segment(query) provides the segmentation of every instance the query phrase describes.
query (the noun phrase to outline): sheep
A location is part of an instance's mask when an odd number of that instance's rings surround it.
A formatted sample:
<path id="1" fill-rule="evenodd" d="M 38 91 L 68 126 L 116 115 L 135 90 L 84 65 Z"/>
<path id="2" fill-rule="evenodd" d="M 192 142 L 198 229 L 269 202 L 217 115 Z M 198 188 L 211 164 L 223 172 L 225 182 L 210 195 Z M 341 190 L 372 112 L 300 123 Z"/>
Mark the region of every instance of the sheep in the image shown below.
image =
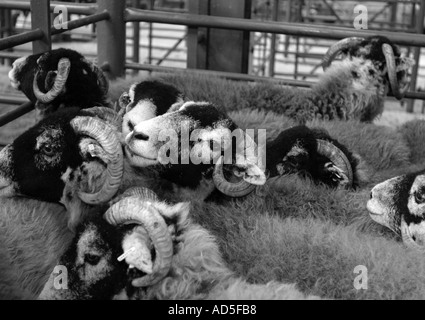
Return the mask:
<path id="1" fill-rule="evenodd" d="M 50 277 L 39 297 L 44 300 L 59 299 L 74 300 L 111 299 L 115 298 L 137 300 L 204 299 L 318 299 L 313 296 L 306 296 L 292 285 L 273 282 L 263 285 L 253 285 L 238 277 L 230 270 L 222 258 L 214 237 L 205 229 L 192 222 L 189 216 L 189 204 L 183 202 L 172 206 L 160 201 L 157 196 L 149 190 L 132 189 L 106 211 L 103 218 L 86 221 L 79 230 L 74 240 L 59 262 L 68 272 L 68 289 L 58 290 L 54 287 L 55 273 Z M 123 252 L 125 257 L 120 258 Z M 151 254 L 154 249 L 155 255 Z"/>
<path id="2" fill-rule="evenodd" d="M 367 204 L 367 207 L 373 220 L 395 232 L 399 236 L 408 247 L 423 251 L 425 243 L 425 205 L 425 170 L 400 176 L 390 179 L 379 184 L 374 187 L 371 192 L 370 199 Z"/>
<path id="3" fill-rule="evenodd" d="M 122 150 L 118 134 L 120 120 L 107 108 L 98 108 L 82 110 L 78 108 L 65 108 L 46 118 L 17 138 L 12 144 L 5 147 L 0 153 L 1 164 L 0 195 L 7 197 L 21 195 L 53 203 L 61 203 L 68 209 L 70 227 L 75 226 L 80 216 L 90 211 L 90 206 L 106 203 L 117 193 L 121 185 L 124 170 Z"/>
<path id="4" fill-rule="evenodd" d="M 41 54 L 32 55 L 18 59 L 13 64 L 13 68 L 9 73 L 9 77 L 12 87 L 21 91 L 34 103 L 37 111 L 38 118 L 43 118 L 62 107 L 73 107 L 88 108 L 98 106 L 111 106 L 108 96 L 109 83 L 102 71 L 76 51 L 69 49 L 60 48 Z"/>

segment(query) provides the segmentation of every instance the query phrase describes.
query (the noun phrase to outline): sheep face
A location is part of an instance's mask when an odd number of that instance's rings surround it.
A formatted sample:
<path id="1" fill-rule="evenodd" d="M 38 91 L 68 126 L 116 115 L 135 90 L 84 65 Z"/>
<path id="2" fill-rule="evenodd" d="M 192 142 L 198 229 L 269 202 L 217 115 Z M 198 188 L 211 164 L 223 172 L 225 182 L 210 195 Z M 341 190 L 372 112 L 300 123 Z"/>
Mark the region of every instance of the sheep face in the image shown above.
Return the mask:
<path id="1" fill-rule="evenodd" d="M 337 141 L 331 138 L 328 133 L 322 130 L 318 130 L 310 129 L 304 126 L 297 126 L 284 131 L 274 140 L 267 144 L 267 168 L 270 173 L 270 177 L 281 176 L 294 173 L 312 178 L 315 182 L 324 184 L 333 188 L 340 187 L 357 187 L 359 182 L 357 170 L 358 160 L 351 152 Z"/>
<path id="2" fill-rule="evenodd" d="M 128 93 L 124 93 L 120 99 L 120 107 L 124 114 L 123 119 L 123 133 L 125 137 L 135 128 L 138 123 L 148 120 L 179 108 L 183 103 L 183 95 L 179 90 L 172 86 L 158 81 L 144 81 L 133 85 L 130 89 Z"/>
<path id="3" fill-rule="evenodd" d="M 0 154 L 0 167 L 1 195 L 6 196 L 22 195 L 50 202 L 59 202 L 65 205 L 70 212 L 71 220 L 77 219 L 80 212 L 80 205 L 84 203 L 92 205 L 109 201 L 116 192 L 121 181 L 123 156 L 117 132 L 105 122 L 91 116 L 85 111 L 74 108 L 60 111 L 56 114 L 46 118 L 16 139 L 12 144 L 4 148 Z M 104 184 L 110 185 L 104 188 Z"/>
<path id="4" fill-rule="evenodd" d="M 425 246 L 425 173 L 423 172 L 393 178 L 378 185 L 373 188 L 371 194 L 371 198 L 368 203 L 367 207 L 373 220 L 389 228 L 402 237 L 404 243 L 411 247 L 424 250 Z"/>
<path id="5" fill-rule="evenodd" d="M 183 105 L 179 111 L 173 112 L 138 124 L 133 131 L 126 138 L 126 154 L 131 164 L 136 167 L 143 167 L 154 166 L 163 177 L 182 186 L 197 188 L 203 179 L 211 180 L 215 168 L 222 157 L 222 153 L 227 154 L 225 166 L 230 172 L 235 171 L 237 175 L 250 184 L 257 185 L 265 184 L 266 178 L 264 172 L 257 164 L 260 162 L 254 141 L 246 139 L 246 146 L 253 152 L 251 156 L 246 152 L 244 141 L 242 141 L 243 147 L 235 146 L 232 140 L 232 132 L 238 132 L 237 127 L 230 118 L 218 111 L 215 107 L 208 103 L 199 103 L 191 102 Z"/>
<path id="6" fill-rule="evenodd" d="M 64 106 L 69 107 L 89 108 L 94 106 L 105 105 L 107 102 L 108 82 L 103 74 L 99 69 L 77 52 L 69 49 L 58 49 L 43 54 L 33 55 L 22 58 L 15 61 L 12 69 L 9 73 L 10 80 L 13 87 L 23 92 L 30 100 L 36 104 L 36 108 L 42 118 Z"/>
<path id="7" fill-rule="evenodd" d="M 50 300 L 54 299 L 81 300 L 123 298 L 132 297 L 141 286 L 148 290 L 169 275 L 172 261 L 172 256 L 178 252 L 179 242 L 176 237 L 177 233 L 180 238 L 188 224 L 189 205 L 184 203 L 174 205 L 170 205 L 150 199 L 148 203 L 139 197 L 129 196 L 117 202 L 105 213 L 104 218 L 94 217 L 80 225 L 72 243 L 59 262 L 67 271 L 68 288 L 64 289 L 55 287 L 55 279 L 58 275 L 53 272 L 38 299 Z M 138 259 L 131 259 L 131 248 L 137 252 L 140 248 L 145 248 L 144 255 L 148 255 L 154 267 L 148 270 L 139 268 L 137 263 Z M 164 256 L 164 249 L 159 247 L 167 243 L 167 247 L 165 251 L 168 256 Z M 161 228 L 162 235 L 158 236 L 158 232 L 155 228 Z M 149 222 L 154 214 L 157 220 Z M 130 215 L 132 221 L 126 221 Z M 165 268 L 157 266 L 165 264 Z M 121 257 L 126 253 L 126 259 Z M 154 244 L 150 247 L 151 239 Z M 136 223 L 140 223 L 143 227 Z"/>
<path id="8" fill-rule="evenodd" d="M 55 278 L 59 275 L 52 273 L 41 294 L 39 299 L 52 300 L 83 300 L 100 299 L 104 300 L 109 299 L 126 287 L 128 279 L 127 274 L 128 267 L 124 262 L 120 262 L 116 259 L 122 254 L 121 242 L 123 236 L 118 229 L 110 225 L 102 219 L 99 218 L 85 223 L 78 229 L 75 239 L 71 244 L 67 251 L 60 259 L 59 265 L 66 267 L 67 273 L 67 289 L 62 289 L 54 285 Z"/>

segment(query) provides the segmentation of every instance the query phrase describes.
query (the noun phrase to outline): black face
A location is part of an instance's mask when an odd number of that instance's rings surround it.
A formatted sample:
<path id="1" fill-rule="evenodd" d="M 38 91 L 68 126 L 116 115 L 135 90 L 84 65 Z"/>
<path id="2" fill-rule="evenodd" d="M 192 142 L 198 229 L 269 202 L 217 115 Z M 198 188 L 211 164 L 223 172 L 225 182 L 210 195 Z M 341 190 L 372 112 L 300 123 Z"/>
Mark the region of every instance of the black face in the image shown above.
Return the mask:
<path id="1" fill-rule="evenodd" d="M 139 101 L 150 100 L 156 107 L 156 115 L 162 115 L 166 113 L 170 108 L 174 104 L 182 97 L 182 93 L 175 87 L 165 83 L 158 81 L 144 81 L 134 86 L 136 87 L 132 88 L 134 92 L 134 99 L 132 103 L 128 106 L 128 109 L 132 109 Z"/>
<path id="2" fill-rule="evenodd" d="M 60 59 L 67 58 L 71 61 L 71 68 L 66 85 L 66 89 L 64 93 L 59 96 L 52 104 L 56 109 L 63 103 L 71 107 L 73 106 L 83 108 L 88 108 L 104 104 L 106 98 L 99 85 L 99 81 L 98 77 L 93 71 L 90 65 L 85 62 L 83 56 L 78 52 L 68 49 L 61 48 L 44 54 L 39 61 L 38 71 L 40 71 L 38 81 L 39 89 L 43 88 L 46 92 L 52 88 L 55 78 L 53 72 L 57 71 Z"/>
<path id="3" fill-rule="evenodd" d="M 361 57 L 367 60 L 373 61 L 378 68 L 383 71 L 386 65 L 386 61 L 385 56 L 382 50 L 383 44 L 388 44 L 392 46 L 396 59 L 400 57 L 400 52 L 397 46 L 394 45 L 388 38 L 381 36 L 374 36 L 365 39 L 359 46 L 353 47 L 343 53 L 347 54 L 347 52 L 350 56 Z"/>
<path id="4" fill-rule="evenodd" d="M 70 121 L 78 114 L 78 108 L 71 112 L 60 112 L 52 118 L 52 117 L 47 118 L 26 132 L 13 142 L 11 154 L 13 173 L 13 179 L 17 186 L 20 194 L 51 202 L 59 202 L 62 196 L 64 187 L 64 183 L 61 178 L 68 168 L 75 168 L 82 164 L 82 160 L 78 148 L 78 139 L 70 125 Z"/>
<path id="5" fill-rule="evenodd" d="M 316 182 L 335 188 L 345 179 L 329 158 L 318 153 L 317 150 L 318 146 L 317 139 L 322 139 L 330 142 L 338 148 L 346 155 L 350 162 L 354 171 L 357 166 L 358 162 L 348 150 L 337 141 L 331 138 L 324 132 L 317 130 L 313 130 L 305 126 L 297 126 L 284 131 L 273 141 L 267 144 L 267 168 L 271 177 L 297 173 L 302 176 L 311 178 Z M 354 186 L 356 186 L 358 182 L 355 177 Z"/>
<path id="6" fill-rule="evenodd" d="M 130 283 L 133 278 L 127 276 L 128 265 L 124 262 L 120 262 L 116 259 L 123 253 L 121 244 L 125 230 L 121 228 L 114 227 L 110 225 L 100 216 L 82 224 L 77 230 L 77 234 L 73 242 L 61 259 L 60 264 L 66 267 L 68 271 L 68 289 L 63 292 L 65 298 L 71 298 L 75 300 L 110 300 Z M 60 298 L 61 292 L 57 292 Z"/>

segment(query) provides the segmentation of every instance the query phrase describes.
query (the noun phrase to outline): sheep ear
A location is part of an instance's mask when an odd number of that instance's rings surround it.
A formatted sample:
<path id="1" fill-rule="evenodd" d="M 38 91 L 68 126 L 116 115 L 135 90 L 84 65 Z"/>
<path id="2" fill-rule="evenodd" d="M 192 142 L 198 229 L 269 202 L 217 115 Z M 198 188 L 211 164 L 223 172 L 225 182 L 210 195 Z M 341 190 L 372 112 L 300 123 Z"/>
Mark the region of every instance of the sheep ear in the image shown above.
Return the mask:
<path id="1" fill-rule="evenodd" d="M 245 163 L 247 164 L 240 165 L 236 165 L 236 166 L 239 171 L 239 173 L 235 175 L 242 177 L 244 181 L 245 181 L 253 185 L 263 185 L 267 182 L 267 177 L 265 173 L 259 166 L 252 163 Z"/>

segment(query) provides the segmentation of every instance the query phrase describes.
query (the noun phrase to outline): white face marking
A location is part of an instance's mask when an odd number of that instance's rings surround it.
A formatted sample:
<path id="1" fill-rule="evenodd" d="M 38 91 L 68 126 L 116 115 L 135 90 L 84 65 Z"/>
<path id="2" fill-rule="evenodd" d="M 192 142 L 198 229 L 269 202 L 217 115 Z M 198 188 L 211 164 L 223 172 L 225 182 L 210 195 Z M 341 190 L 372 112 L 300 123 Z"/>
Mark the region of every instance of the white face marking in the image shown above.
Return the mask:
<path id="1" fill-rule="evenodd" d="M 135 84 L 131 86 L 129 91 L 129 95 L 131 102 L 134 102 L 135 96 L 135 89 L 137 85 L 138 84 Z"/>
<path id="2" fill-rule="evenodd" d="M 12 69 L 9 73 L 8 76 L 10 80 L 11 84 L 11 86 L 15 89 L 19 90 L 20 84 L 20 83 L 17 78 L 17 73 L 21 70 L 22 66 L 23 65 L 24 65 L 27 59 L 27 57 L 23 57 L 18 59 L 13 63 L 13 65 Z"/>
<path id="3" fill-rule="evenodd" d="M 96 240 L 98 240 L 100 236 L 97 231 L 92 227 L 86 230 L 81 236 L 77 244 L 77 257 L 75 262 L 77 266 L 84 266 L 78 270 L 79 276 L 80 278 L 85 284 L 90 285 L 106 277 L 112 268 L 108 262 L 111 257 L 109 252 L 105 254 L 104 252 L 100 252 L 94 245 Z M 89 254 L 102 257 L 96 265 L 91 265 L 85 261 L 86 254 Z"/>
<path id="4" fill-rule="evenodd" d="M 425 202 L 423 203 L 418 203 L 415 199 L 415 194 L 418 193 L 424 197 L 425 197 L 425 175 L 418 175 L 412 185 L 409 195 L 408 204 L 408 208 L 410 213 L 418 217 L 424 217 L 425 213 Z"/>
<path id="5" fill-rule="evenodd" d="M 148 100 L 144 100 L 137 103 L 137 105 L 130 110 L 124 115 L 123 122 L 123 133 L 126 137 L 138 124 L 142 122 L 153 118 L 157 116 L 157 109 L 153 102 Z"/>
<path id="6" fill-rule="evenodd" d="M 394 216 L 396 213 L 396 209 L 393 203 L 395 195 L 395 190 L 394 186 L 402 181 L 406 177 L 402 176 L 401 177 L 397 177 L 384 182 L 376 186 L 372 190 L 372 199 L 369 200 L 367 204 L 367 208 L 370 213 L 371 218 L 376 222 L 391 229 L 391 230 L 396 231 L 393 226 Z"/>
<path id="7" fill-rule="evenodd" d="M 408 226 L 409 232 L 410 235 L 417 245 L 424 246 L 425 244 L 425 221 L 420 222 L 422 223 L 416 224 L 412 223 Z"/>

